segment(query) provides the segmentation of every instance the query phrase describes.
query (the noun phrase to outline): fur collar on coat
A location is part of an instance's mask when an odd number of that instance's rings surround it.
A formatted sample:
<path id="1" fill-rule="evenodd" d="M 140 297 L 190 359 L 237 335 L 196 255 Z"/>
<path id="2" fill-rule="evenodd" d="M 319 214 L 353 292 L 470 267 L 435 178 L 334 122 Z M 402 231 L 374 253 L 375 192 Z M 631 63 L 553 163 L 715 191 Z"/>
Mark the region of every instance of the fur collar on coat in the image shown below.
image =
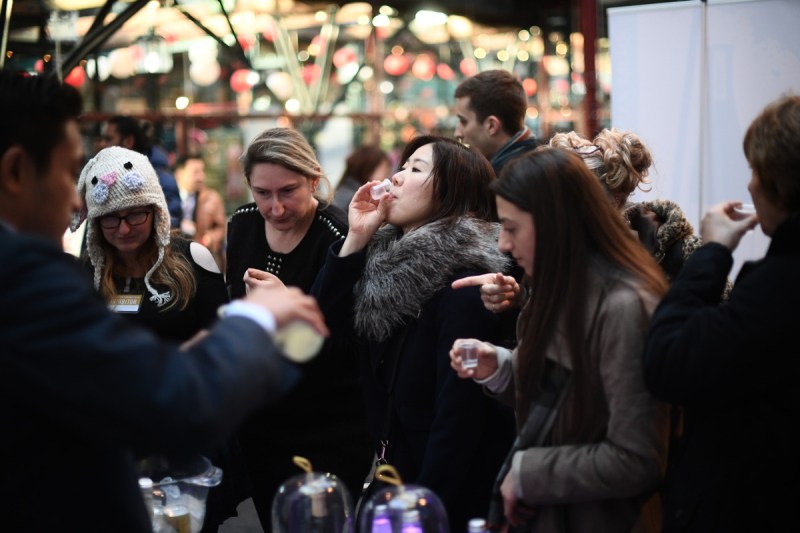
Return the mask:
<path id="1" fill-rule="evenodd" d="M 680 263 L 682 264 L 702 243 L 691 224 L 686 219 L 680 207 L 675 203 L 669 200 L 654 200 L 632 205 L 626 208 L 623 214 L 633 229 L 637 231 L 643 244 L 648 248 L 657 262 L 661 263 L 675 245 L 680 245 Z M 642 216 L 648 210 L 656 215 L 657 220 L 655 224 Z M 644 235 L 650 235 L 650 238 L 643 238 Z"/>
<path id="2" fill-rule="evenodd" d="M 425 303 L 437 292 L 451 283 L 456 273 L 467 269 L 482 272 L 499 272 L 508 271 L 510 260 L 496 249 L 500 228 L 499 224 L 464 216 L 452 225 L 442 221 L 431 222 L 402 236 L 398 227 L 388 225 L 378 230 L 368 245 L 365 269 L 355 288 L 355 328 L 358 334 L 379 342 L 387 339 L 400 326 L 412 318 L 418 317 Z"/>

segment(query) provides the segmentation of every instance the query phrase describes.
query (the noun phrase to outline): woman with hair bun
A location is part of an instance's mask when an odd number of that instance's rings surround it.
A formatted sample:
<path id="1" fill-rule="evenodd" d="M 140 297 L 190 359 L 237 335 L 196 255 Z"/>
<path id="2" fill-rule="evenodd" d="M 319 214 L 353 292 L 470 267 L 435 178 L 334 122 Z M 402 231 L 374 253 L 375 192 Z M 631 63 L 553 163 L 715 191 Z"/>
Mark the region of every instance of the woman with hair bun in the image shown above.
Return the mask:
<path id="1" fill-rule="evenodd" d="M 599 179 L 611 202 L 621 213 L 642 244 L 654 257 L 670 280 L 676 276 L 686 259 L 703 243 L 679 206 L 671 200 L 660 199 L 631 203 L 630 197 L 636 189 L 649 192 L 648 173 L 653 164 L 652 154 L 636 133 L 611 128 L 601 130 L 591 142 L 574 132 L 560 133 L 553 136 L 548 144 L 552 147 L 570 149 L 576 152 Z"/>

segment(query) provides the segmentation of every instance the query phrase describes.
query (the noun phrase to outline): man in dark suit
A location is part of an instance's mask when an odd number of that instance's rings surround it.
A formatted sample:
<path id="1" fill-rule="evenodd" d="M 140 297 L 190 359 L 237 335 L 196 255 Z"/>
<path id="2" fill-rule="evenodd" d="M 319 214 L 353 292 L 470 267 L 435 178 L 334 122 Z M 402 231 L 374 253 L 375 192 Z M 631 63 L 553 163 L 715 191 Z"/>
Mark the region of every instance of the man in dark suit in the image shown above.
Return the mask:
<path id="1" fill-rule="evenodd" d="M 75 259 L 62 251 L 60 241 L 73 211 L 82 208 L 74 185 L 84 159 L 77 119 L 83 107 L 79 93 L 53 77 L 33 76 L 5 71 L 0 71 L 0 228 L 0 422 L 0 455 L 5 460 L 0 479 L 0 513 L 3 531 L 84 531 L 147 532 L 152 530 L 137 480 L 136 453 L 189 454 L 213 449 L 251 410 L 285 393 L 298 378 L 298 370 L 272 344 L 271 332 L 290 321 L 305 320 L 322 334 L 328 334 L 315 300 L 294 289 L 253 289 L 245 299 L 232 303 L 218 324 L 186 351 L 159 342 L 154 335 L 110 312 Z"/>

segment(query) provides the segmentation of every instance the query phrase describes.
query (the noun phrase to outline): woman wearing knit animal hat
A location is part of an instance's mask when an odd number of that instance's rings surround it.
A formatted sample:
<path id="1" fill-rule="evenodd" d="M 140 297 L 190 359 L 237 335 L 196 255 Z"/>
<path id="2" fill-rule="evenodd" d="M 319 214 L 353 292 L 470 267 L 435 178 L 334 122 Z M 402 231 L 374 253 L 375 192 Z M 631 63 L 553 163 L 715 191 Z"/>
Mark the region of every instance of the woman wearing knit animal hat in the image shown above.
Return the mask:
<path id="1" fill-rule="evenodd" d="M 223 277 L 209 250 L 198 243 L 190 242 L 170 233 L 170 218 L 165 198 L 154 169 L 146 156 L 122 147 L 110 147 L 100 151 L 82 170 L 77 188 L 85 203 L 85 209 L 73 218 L 72 227 L 76 228 L 86 217 L 86 253 L 95 286 L 114 310 L 150 328 L 162 338 L 184 342 L 209 325 L 217 318 L 217 309 L 229 300 Z"/>
<path id="2" fill-rule="evenodd" d="M 114 311 L 150 329 L 163 339 L 185 342 L 212 325 L 218 315 L 218 308 L 229 301 L 223 276 L 209 249 L 198 243 L 187 240 L 171 229 L 169 211 L 156 171 L 146 156 L 122 147 L 109 147 L 102 150 L 86 164 L 79 177 L 78 192 L 84 200 L 85 210 L 72 218 L 73 231 L 87 218 L 86 239 L 87 267 L 93 275 L 95 286 Z M 228 480 L 223 480 L 223 484 L 210 493 L 204 522 L 212 528 L 231 514 L 228 508 L 238 488 Z M 237 462 L 237 450 L 230 441 L 210 454 L 212 463 L 229 472 Z"/>

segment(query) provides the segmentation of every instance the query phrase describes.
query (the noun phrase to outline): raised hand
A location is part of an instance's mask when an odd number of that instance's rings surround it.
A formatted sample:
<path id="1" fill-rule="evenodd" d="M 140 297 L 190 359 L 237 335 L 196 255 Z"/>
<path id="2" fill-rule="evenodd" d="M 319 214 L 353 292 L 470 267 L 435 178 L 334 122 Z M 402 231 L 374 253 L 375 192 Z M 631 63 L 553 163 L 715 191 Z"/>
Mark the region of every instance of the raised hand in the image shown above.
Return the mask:
<path id="1" fill-rule="evenodd" d="M 383 195 L 378 200 L 374 200 L 369 192 L 371 188 L 381 182 L 375 181 L 370 181 L 359 188 L 354 195 L 349 205 L 348 212 L 348 223 L 349 227 L 347 236 L 340 252 L 340 256 L 345 256 L 364 248 L 374 234 L 385 221 L 389 204 L 392 198 L 391 192 Z"/>
<path id="2" fill-rule="evenodd" d="M 741 206 L 741 201 L 727 201 L 713 206 L 706 212 L 701 221 L 701 237 L 704 243 L 717 242 L 725 246 L 732 251 L 736 249 L 743 235 L 758 224 L 758 215 L 746 215 L 736 212 L 735 208 Z"/>

